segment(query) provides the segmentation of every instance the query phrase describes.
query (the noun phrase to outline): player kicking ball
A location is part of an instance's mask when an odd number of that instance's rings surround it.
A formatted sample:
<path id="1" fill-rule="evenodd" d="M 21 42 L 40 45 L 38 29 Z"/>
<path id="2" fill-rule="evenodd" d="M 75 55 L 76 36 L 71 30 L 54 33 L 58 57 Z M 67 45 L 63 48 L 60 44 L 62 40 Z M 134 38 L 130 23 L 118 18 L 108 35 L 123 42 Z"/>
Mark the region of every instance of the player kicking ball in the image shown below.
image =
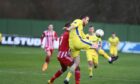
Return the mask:
<path id="1" fill-rule="evenodd" d="M 44 49 L 47 55 L 45 61 L 42 67 L 42 71 L 44 71 L 47 70 L 48 67 L 48 65 L 50 61 L 50 59 L 54 50 L 54 40 L 57 40 L 58 37 L 57 37 L 57 33 L 53 30 L 53 25 L 51 24 L 48 26 L 48 30 L 45 30 L 43 33 L 41 37 L 41 42 L 43 46 L 43 40 L 45 40 L 45 46 L 44 46 Z M 44 39 L 45 38 L 45 39 Z"/>
<path id="2" fill-rule="evenodd" d="M 95 27 L 91 26 L 90 25 L 89 32 L 90 33 L 86 34 L 86 38 L 92 42 L 96 44 L 96 43 L 100 45 L 99 46 L 98 49 L 87 49 L 85 50 L 86 52 L 87 59 L 89 67 L 89 77 L 92 78 L 93 76 L 93 65 L 95 69 L 96 67 L 97 69 L 98 63 L 98 55 L 99 50 L 102 50 L 102 53 L 99 53 L 100 54 L 104 56 L 105 55 L 108 59 L 109 62 L 113 62 L 115 60 L 112 60 L 112 58 L 105 53 L 104 50 L 103 51 L 101 47 L 102 41 L 101 43 L 101 38 L 104 34 L 103 30 L 99 29 L 96 30 L 96 32 L 94 32 L 94 28 Z M 64 82 L 66 84 L 68 84 L 71 76 L 72 74 L 69 72 Z M 110 58 L 111 60 L 109 60 Z"/>
<path id="3" fill-rule="evenodd" d="M 74 62 L 70 55 L 69 43 L 68 38 L 69 40 L 69 33 L 68 29 L 69 27 L 69 23 L 64 25 L 66 26 L 64 27 L 65 31 L 64 32 L 61 36 L 59 42 L 59 47 L 58 52 L 59 50 L 57 58 L 61 66 L 61 69 L 56 72 L 50 80 L 48 80 L 48 84 L 53 84 L 54 80 L 59 77 L 67 70 L 68 66 L 70 67 Z M 75 81 L 78 82 L 80 81 L 80 69 L 77 67 L 75 71 L 75 75 L 76 73 L 75 77 Z"/>
<path id="4" fill-rule="evenodd" d="M 98 44 L 96 43 L 91 42 L 90 40 L 86 39 L 86 36 L 83 31 L 84 26 L 88 24 L 90 18 L 88 16 L 84 16 L 79 19 L 74 20 L 71 24 L 69 28 L 70 28 L 69 44 L 71 50 L 71 54 L 74 59 L 74 63 L 70 68 L 70 70 L 64 82 L 64 84 L 68 84 L 69 80 L 68 80 L 69 78 L 72 74 L 73 73 L 74 75 L 76 67 L 79 66 L 80 62 L 80 51 L 83 49 L 84 50 L 92 48 L 92 49 L 97 48 L 98 48 Z M 80 80 L 79 82 L 76 82 L 76 84 L 80 84 Z"/>

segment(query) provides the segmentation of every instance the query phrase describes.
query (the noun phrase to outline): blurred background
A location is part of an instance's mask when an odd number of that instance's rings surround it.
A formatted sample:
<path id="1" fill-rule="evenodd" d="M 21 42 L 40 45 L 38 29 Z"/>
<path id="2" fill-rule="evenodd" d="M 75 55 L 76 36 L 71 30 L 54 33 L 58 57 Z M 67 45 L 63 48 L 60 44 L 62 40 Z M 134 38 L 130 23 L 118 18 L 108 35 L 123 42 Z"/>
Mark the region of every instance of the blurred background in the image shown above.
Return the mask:
<path id="1" fill-rule="evenodd" d="M 140 33 L 140 5 L 140 0 L 0 0 L 0 32 L 4 34 L 12 35 L 17 36 L 33 37 L 37 37 L 39 38 L 44 30 L 47 29 L 48 24 L 53 24 L 54 26 L 54 30 L 57 31 L 58 35 L 60 36 L 63 30 L 62 31 L 63 26 L 66 22 L 70 22 L 77 18 L 78 18 L 83 15 L 88 15 L 91 17 L 91 21 L 89 25 L 85 27 L 90 27 L 88 26 L 92 25 L 96 28 L 95 29 L 101 28 L 105 31 L 105 35 L 102 39 L 107 40 L 109 36 L 110 36 L 112 32 L 116 32 L 117 36 L 119 36 L 121 41 L 138 42 L 140 41 L 140 37 L 139 39 Z M 86 33 L 88 28 L 85 28 L 85 33 Z"/>
<path id="2" fill-rule="evenodd" d="M 93 25 L 97 29 L 103 29 L 105 33 L 103 37 L 103 49 L 110 55 L 108 51 L 109 47 L 107 43 L 108 38 L 111 36 L 112 32 L 115 32 L 120 39 L 120 43 L 118 47 L 120 51 L 118 55 L 119 55 L 119 59 L 112 64 L 108 64 L 108 60 L 104 59 L 103 57 L 99 55 L 99 68 L 95 70 L 95 72 L 93 76 L 93 80 L 88 78 L 88 65 L 86 60 L 86 56 L 84 52 L 81 52 L 81 61 L 80 65 L 81 69 L 81 84 L 136 84 L 140 84 L 140 0 L 0 0 L 0 84 L 47 84 L 47 80 L 49 80 L 56 70 L 60 68 L 59 63 L 57 60 L 58 49 L 58 41 L 55 41 L 55 49 L 48 68 L 47 72 L 41 72 L 41 67 L 44 62 L 46 55 L 43 49 L 40 48 L 41 45 L 40 38 L 44 30 L 46 30 L 49 24 L 54 24 L 54 29 L 57 33 L 59 37 L 63 32 L 62 28 L 66 22 L 71 22 L 81 16 L 86 15 L 90 16 L 91 19 L 89 24 L 83 29 L 86 34 L 90 25 Z M 53 84 L 62 84 L 64 80 L 67 73 L 56 80 Z M 74 77 L 70 80 L 70 84 L 74 84 L 75 82 Z"/>
<path id="3" fill-rule="evenodd" d="M 140 22 L 140 1 L 138 0 L 98 0 L 77 0 L 79 1 L 73 0 L 39 0 L 0 0 L 0 18 L 26 19 L 30 19 L 45 20 L 49 20 L 47 19 L 54 20 L 72 20 L 84 14 L 84 15 L 88 15 L 94 18 L 91 19 L 95 22 L 101 22 L 118 23 L 122 23 L 139 24 Z"/>

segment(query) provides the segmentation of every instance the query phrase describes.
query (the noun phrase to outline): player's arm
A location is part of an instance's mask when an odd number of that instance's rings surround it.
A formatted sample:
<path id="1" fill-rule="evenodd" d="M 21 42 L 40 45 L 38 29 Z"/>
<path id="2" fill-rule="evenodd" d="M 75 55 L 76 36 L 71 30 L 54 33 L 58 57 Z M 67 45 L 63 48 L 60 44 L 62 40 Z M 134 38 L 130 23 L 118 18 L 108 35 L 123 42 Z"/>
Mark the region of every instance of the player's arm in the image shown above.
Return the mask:
<path id="1" fill-rule="evenodd" d="M 71 29 L 77 28 L 73 25 L 71 25 L 68 30 L 73 30 Z"/>
<path id="2" fill-rule="evenodd" d="M 120 43 L 119 37 L 118 39 L 118 43 Z"/>
<path id="3" fill-rule="evenodd" d="M 61 35 L 59 39 L 59 47 L 61 44 L 63 39 L 63 35 Z"/>
<path id="4" fill-rule="evenodd" d="M 40 39 L 41 41 L 41 48 L 43 48 L 44 50 L 45 46 L 43 43 L 43 40 L 45 36 L 45 32 L 44 31 Z"/>
<path id="5" fill-rule="evenodd" d="M 120 42 L 120 41 L 118 37 L 117 38 L 117 46 Z"/>
<path id="6" fill-rule="evenodd" d="M 41 39 L 41 44 L 43 40 L 45 36 L 45 35 L 44 31 L 43 33 L 40 39 Z"/>
<path id="7" fill-rule="evenodd" d="M 74 21 L 73 21 L 69 28 L 69 30 L 76 29 L 74 28 L 78 27 L 79 23 L 80 22 L 76 20 Z"/>

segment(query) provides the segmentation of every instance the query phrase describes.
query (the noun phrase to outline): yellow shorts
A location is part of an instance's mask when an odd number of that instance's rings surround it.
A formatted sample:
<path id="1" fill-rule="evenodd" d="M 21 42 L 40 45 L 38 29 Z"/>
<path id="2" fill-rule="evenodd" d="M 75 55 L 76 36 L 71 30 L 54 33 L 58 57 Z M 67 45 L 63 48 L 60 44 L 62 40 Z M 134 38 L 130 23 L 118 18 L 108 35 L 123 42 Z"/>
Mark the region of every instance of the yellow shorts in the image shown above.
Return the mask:
<path id="1" fill-rule="evenodd" d="M 93 61 L 93 63 L 97 65 L 98 63 L 98 55 L 96 50 L 94 49 L 90 49 L 86 50 L 87 61 Z"/>
<path id="2" fill-rule="evenodd" d="M 93 43 L 91 42 L 87 39 L 82 39 L 82 40 L 78 38 L 79 39 L 74 38 L 76 39 L 71 39 L 69 40 L 69 44 L 71 51 L 71 53 L 72 57 L 76 57 L 80 55 L 80 50 L 83 49 L 83 50 L 90 49 Z"/>
<path id="3" fill-rule="evenodd" d="M 77 49 L 73 50 L 75 49 L 71 49 L 71 56 L 74 58 L 80 55 L 80 50 L 75 50 Z"/>
<path id="4" fill-rule="evenodd" d="M 118 55 L 118 50 L 116 46 L 110 46 L 110 54 L 116 56 Z"/>

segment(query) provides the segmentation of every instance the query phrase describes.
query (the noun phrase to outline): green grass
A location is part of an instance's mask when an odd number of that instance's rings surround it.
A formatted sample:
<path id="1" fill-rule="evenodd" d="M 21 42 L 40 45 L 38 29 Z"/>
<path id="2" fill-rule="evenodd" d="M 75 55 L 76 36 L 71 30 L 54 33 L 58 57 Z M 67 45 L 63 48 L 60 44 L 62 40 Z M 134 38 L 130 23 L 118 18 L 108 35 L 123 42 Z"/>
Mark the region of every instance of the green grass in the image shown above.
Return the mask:
<path id="1" fill-rule="evenodd" d="M 1 45 L 0 50 L 0 84 L 47 84 L 47 80 L 58 70 L 60 66 L 59 63 L 56 58 L 57 51 L 56 49 L 51 60 L 51 62 L 47 71 L 45 72 L 41 72 L 41 67 L 44 61 L 45 55 L 44 51 L 42 49 L 38 48 L 34 48 L 18 47 L 11 46 L 9 47 L 2 47 Z M 82 51 L 81 56 L 81 65 L 80 63 L 81 71 L 81 84 L 140 84 L 140 55 L 138 54 L 125 54 L 121 53 L 119 54 L 120 56 L 119 60 L 117 61 L 113 64 L 108 64 L 107 60 L 100 56 L 99 59 L 99 65 L 98 69 L 94 70 L 94 74 L 93 79 L 89 79 L 88 76 L 88 67 L 85 55 Z M 63 74 L 63 75 L 54 82 L 54 84 L 63 84 L 63 81 L 66 75 L 66 73 Z M 73 76 L 69 84 L 74 84 L 74 78 Z"/>

